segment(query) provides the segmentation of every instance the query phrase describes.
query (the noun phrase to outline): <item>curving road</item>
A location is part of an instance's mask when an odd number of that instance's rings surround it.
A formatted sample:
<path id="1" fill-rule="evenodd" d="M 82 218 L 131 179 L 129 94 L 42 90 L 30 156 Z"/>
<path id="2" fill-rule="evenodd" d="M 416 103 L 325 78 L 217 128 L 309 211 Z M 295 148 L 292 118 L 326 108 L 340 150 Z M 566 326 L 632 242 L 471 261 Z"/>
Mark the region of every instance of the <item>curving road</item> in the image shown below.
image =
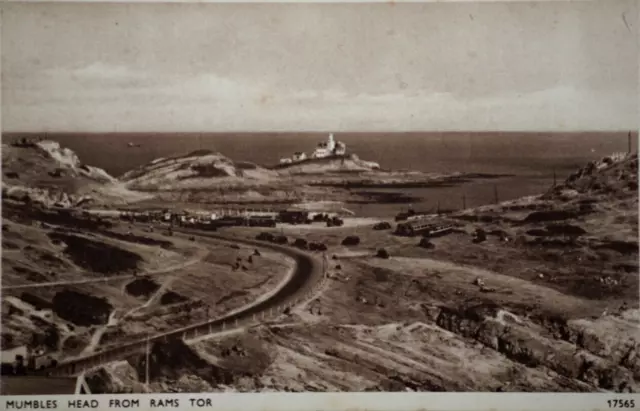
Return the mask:
<path id="1" fill-rule="evenodd" d="M 148 342 L 165 341 L 175 338 L 187 339 L 224 330 L 228 330 L 254 324 L 254 316 L 266 313 L 292 305 L 312 291 L 314 286 L 322 280 L 324 274 L 321 261 L 310 253 L 297 249 L 261 241 L 235 238 L 205 231 L 188 229 L 174 229 L 174 232 L 208 238 L 232 244 L 241 244 L 276 251 L 294 259 L 296 267 L 288 282 L 270 297 L 240 311 L 208 321 L 165 332 L 146 339 L 125 344 L 92 354 L 64 362 L 53 368 L 43 370 L 39 373 L 60 376 L 78 374 L 86 370 L 136 354 L 144 351 L 147 346 Z"/>

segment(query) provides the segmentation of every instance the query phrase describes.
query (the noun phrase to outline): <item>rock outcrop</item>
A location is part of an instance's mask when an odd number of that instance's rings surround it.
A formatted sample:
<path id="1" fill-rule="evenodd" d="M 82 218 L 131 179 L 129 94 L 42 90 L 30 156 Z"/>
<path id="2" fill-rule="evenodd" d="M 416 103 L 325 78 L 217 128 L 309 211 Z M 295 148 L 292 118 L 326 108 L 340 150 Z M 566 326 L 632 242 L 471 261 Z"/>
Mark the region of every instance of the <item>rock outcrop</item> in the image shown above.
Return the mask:
<path id="1" fill-rule="evenodd" d="M 463 309 L 446 307 L 441 308 L 436 320 L 438 326 L 467 338 L 475 340 L 517 362 L 533 368 L 542 366 L 568 378 L 580 380 L 598 388 L 620 392 L 633 392 L 637 389 L 635 381 L 640 360 L 636 354 L 640 346 L 637 341 L 603 341 L 602 337 L 580 326 L 579 322 L 565 323 L 561 341 L 546 335 L 547 331 L 536 325 L 497 308 L 479 305 Z"/>
<path id="2" fill-rule="evenodd" d="M 340 156 L 306 160 L 289 164 L 280 165 L 275 168 L 279 173 L 284 175 L 293 174 L 315 174 L 347 172 L 363 172 L 379 170 L 380 166 L 378 163 L 361 160 L 355 153 L 347 156 Z"/>
<path id="3" fill-rule="evenodd" d="M 75 207 L 91 203 L 124 203 L 138 201 L 148 197 L 128 190 L 115 178 L 102 169 L 84 164 L 72 150 L 61 146 L 58 142 L 48 140 L 32 141 L 24 141 L 11 144 L 2 144 L 2 166 L 3 170 L 2 185 L 3 198 L 21 202 L 36 203 L 46 206 L 66 207 Z"/>

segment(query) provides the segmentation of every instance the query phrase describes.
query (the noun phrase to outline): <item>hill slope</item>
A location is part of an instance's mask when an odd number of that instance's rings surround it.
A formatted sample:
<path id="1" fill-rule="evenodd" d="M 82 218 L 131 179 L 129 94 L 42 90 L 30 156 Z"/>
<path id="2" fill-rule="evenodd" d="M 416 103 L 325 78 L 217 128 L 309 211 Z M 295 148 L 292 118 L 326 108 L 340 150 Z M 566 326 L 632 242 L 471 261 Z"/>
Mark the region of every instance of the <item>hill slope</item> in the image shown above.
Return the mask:
<path id="1" fill-rule="evenodd" d="M 599 160 L 592 162 L 571 175 L 567 179 L 563 184 L 558 186 L 550 193 L 547 196 L 557 195 L 561 193 L 567 195 L 569 191 L 581 194 L 589 193 L 596 195 L 612 195 L 619 198 L 630 197 L 637 199 L 638 177 L 638 159 L 637 154 L 631 155 L 627 155 L 623 153 L 617 153 Z"/>
<path id="2" fill-rule="evenodd" d="M 3 198 L 40 203 L 49 206 L 54 205 L 66 207 L 92 202 L 97 203 L 117 203 L 137 201 L 146 197 L 128 190 L 115 178 L 102 169 L 83 164 L 72 150 L 60 146 L 58 142 L 46 140 L 36 142 L 24 141 L 12 144 L 2 144 L 2 167 L 3 173 L 2 182 Z"/>
<path id="3" fill-rule="evenodd" d="M 277 178 L 277 173 L 247 162 L 234 162 L 221 154 L 205 150 L 201 150 L 184 155 L 157 159 L 148 164 L 144 165 L 124 174 L 120 179 L 130 188 L 148 191 L 172 191 L 194 189 L 203 189 L 214 186 L 216 187 L 259 184 L 273 180 Z"/>
<path id="4" fill-rule="evenodd" d="M 513 241 L 493 246 L 492 254 L 499 253 L 503 261 L 499 264 L 487 259 L 487 268 L 499 271 L 495 265 L 505 264 L 509 260 L 517 260 L 522 266 L 520 272 L 565 292 L 599 300 L 607 298 L 638 300 L 638 158 L 636 154 L 610 156 L 587 165 L 544 194 L 466 210 L 454 216 L 482 228 L 487 232 L 504 233 Z M 456 248 L 448 248 L 448 257 L 458 262 L 480 264 L 476 256 L 467 255 L 461 256 Z"/>

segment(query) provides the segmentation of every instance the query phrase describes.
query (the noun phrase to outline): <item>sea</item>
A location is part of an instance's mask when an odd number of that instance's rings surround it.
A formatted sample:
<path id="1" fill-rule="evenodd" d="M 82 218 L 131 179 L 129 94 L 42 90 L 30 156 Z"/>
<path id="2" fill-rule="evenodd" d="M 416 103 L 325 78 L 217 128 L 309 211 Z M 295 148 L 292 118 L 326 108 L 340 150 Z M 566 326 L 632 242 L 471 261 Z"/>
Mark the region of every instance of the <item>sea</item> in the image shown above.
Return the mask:
<path id="1" fill-rule="evenodd" d="M 378 162 L 383 169 L 447 173 L 458 172 L 503 175 L 499 178 L 477 179 L 463 184 L 433 188 L 399 189 L 386 189 L 420 198 L 418 205 L 408 204 L 403 207 L 453 209 L 476 206 L 544 192 L 550 188 L 555 178 L 560 181 L 589 162 L 617 152 L 627 152 L 630 142 L 636 150 L 638 134 L 634 132 L 629 139 L 626 132 L 490 132 L 334 133 L 335 139 L 346 144 L 348 152 L 357 154 L 361 159 Z M 115 176 L 159 158 L 205 149 L 219 152 L 235 161 L 248 161 L 263 165 L 276 165 L 280 158 L 289 156 L 298 151 L 310 153 L 320 141 L 325 141 L 329 133 L 319 132 L 287 133 L 3 133 L 2 140 L 6 142 L 25 136 L 37 136 L 58 141 L 64 146 L 74 150 L 84 163 L 102 168 Z M 396 204 L 374 208 L 363 205 L 354 206 L 361 215 L 395 213 L 400 206 Z"/>

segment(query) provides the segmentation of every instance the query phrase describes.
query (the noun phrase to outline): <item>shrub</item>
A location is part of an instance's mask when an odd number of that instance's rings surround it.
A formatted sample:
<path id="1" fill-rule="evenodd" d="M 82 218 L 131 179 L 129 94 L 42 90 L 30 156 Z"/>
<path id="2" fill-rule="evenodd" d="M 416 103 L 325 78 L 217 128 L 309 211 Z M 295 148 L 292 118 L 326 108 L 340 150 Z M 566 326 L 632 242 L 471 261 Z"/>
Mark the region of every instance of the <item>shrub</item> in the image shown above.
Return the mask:
<path id="1" fill-rule="evenodd" d="M 347 246 L 356 246 L 360 244 L 360 238 L 357 236 L 348 236 L 342 241 L 342 245 Z"/>
<path id="2" fill-rule="evenodd" d="M 384 259 L 388 259 L 390 257 L 388 252 L 384 249 L 379 249 L 377 252 L 376 257 Z"/>
<path id="3" fill-rule="evenodd" d="M 420 240 L 419 245 L 421 247 L 427 249 L 431 249 L 435 248 L 435 246 L 427 237 L 424 237 Z"/>

